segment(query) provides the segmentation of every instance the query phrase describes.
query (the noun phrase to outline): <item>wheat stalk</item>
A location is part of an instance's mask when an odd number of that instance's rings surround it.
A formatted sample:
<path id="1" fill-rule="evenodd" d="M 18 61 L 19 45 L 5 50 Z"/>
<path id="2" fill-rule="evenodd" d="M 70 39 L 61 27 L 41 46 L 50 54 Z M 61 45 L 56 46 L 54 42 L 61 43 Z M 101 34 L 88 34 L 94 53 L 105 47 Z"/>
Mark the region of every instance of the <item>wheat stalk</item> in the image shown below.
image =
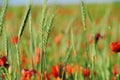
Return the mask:
<path id="1" fill-rule="evenodd" d="M 45 48 L 49 38 L 50 33 L 53 23 L 54 17 L 54 13 L 51 17 L 49 23 L 48 21 L 48 26 L 46 28 L 46 36 L 44 40 L 44 48 Z"/>
<path id="2" fill-rule="evenodd" d="M 86 12 L 83 0 L 81 3 L 81 10 L 82 16 L 82 20 L 84 31 L 86 31 Z"/>
<path id="3" fill-rule="evenodd" d="M 0 37 L 2 35 L 3 27 L 5 15 L 7 10 L 8 4 L 8 0 L 5 0 L 4 7 L 3 6 L 2 11 L 0 17 Z"/>

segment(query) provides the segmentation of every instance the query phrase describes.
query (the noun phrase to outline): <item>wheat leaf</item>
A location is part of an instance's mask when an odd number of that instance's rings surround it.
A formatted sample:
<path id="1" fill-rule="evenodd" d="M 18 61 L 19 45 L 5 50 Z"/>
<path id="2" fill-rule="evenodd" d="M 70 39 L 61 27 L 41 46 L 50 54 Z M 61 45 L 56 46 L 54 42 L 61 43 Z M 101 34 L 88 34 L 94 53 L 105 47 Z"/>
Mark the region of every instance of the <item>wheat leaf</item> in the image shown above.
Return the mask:
<path id="1" fill-rule="evenodd" d="M 22 22 L 21 26 L 19 30 L 18 37 L 20 39 L 22 35 L 24 30 L 29 16 L 31 9 L 31 3 L 27 9 L 25 16 Z"/>

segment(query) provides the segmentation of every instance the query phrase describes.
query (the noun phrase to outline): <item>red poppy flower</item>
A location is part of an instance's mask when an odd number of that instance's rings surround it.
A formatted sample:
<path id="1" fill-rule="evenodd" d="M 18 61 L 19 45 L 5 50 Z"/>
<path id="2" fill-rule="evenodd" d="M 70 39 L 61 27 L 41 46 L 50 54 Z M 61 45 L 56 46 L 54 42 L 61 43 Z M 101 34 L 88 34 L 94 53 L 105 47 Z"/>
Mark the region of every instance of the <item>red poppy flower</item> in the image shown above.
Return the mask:
<path id="1" fill-rule="evenodd" d="M 41 48 L 37 47 L 35 49 L 35 57 L 36 63 L 37 65 L 40 61 L 40 49 Z"/>
<path id="2" fill-rule="evenodd" d="M 43 79 L 44 80 L 50 80 L 50 74 L 49 73 L 45 73 Z"/>
<path id="3" fill-rule="evenodd" d="M 111 80 L 116 80 L 116 76 L 112 76 Z"/>
<path id="4" fill-rule="evenodd" d="M 28 61 L 26 57 L 25 53 L 20 53 L 22 54 L 21 57 L 21 67 L 23 68 L 28 62 Z"/>
<path id="5" fill-rule="evenodd" d="M 87 37 L 88 43 L 91 45 L 93 42 L 93 38 L 92 34 L 88 34 Z"/>
<path id="6" fill-rule="evenodd" d="M 54 40 L 57 45 L 59 45 L 61 41 L 61 35 L 57 35 Z"/>
<path id="7" fill-rule="evenodd" d="M 67 65 L 66 68 L 67 71 L 69 76 L 70 75 L 72 74 L 72 66 L 71 65 Z"/>
<path id="8" fill-rule="evenodd" d="M 1 78 L 2 76 L 2 80 L 5 80 L 5 74 L 3 72 Z"/>
<path id="9" fill-rule="evenodd" d="M 17 44 L 18 40 L 18 37 L 17 36 L 13 36 L 12 38 L 11 36 L 11 43 L 13 44 Z"/>
<path id="10" fill-rule="evenodd" d="M 120 42 L 112 42 L 110 45 L 110 49 L 114 52 L 116 52 L 114 53 L 120 52 Z"/>
<path id="11" fill-rule="evenodd" d="M 30 69 L 31 70 L 23 69 L 22 70 L 22 79 L 20 80 L 26 80 L 24 79 L 28 80 L 32 77 L 31 76 L 35 74 L 36 72 L 37 71 Z"/>
<path id="12" fill-rule="evenodd" d="M 83 71 L 83 76 L 85 77 L 89 77 L 90 73 L 90 70 L 88 68 L 84 68 Z"/>
<path id="13" fill-rule="evenodd" d="M 37 80 L 41 80 L 41 77 L 40 72 L 37 72 Z"/>
<path id="14" fill-rule="evenodd" d="M 4 56 L 0 58 L 0 66 L 4 66 L 6 64 L 7 60 L 8 59 Z"/>
<path id="15" fill-rule="evenodd" d="M 118 73 L 118 65 L 116 63 L 113 67 L 112 72 L 115 77 Z"/>
<path id="16" fill-rule="evenodd" d="M 7 68 L 9 67 L 9 64 L 7 64 L 7 60 L 6 56 L 2 56 L 0 59 L 0 66 L 3 66 Z"/>
<path id="17" fill-rule="evenodd" d="M 59 71 L 59 67 L 57 66 L 52 66 L 52 76 L 56 78 L 58 77 Z"/>

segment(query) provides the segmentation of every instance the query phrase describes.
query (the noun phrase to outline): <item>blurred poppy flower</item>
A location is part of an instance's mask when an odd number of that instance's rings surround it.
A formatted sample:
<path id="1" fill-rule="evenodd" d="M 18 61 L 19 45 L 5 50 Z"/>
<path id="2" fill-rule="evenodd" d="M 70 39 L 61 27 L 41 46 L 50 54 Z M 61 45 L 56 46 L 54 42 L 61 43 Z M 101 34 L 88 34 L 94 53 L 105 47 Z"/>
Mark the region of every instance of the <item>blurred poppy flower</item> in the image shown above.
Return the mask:
<path id="1" fill-rule="evenodd" d="M 54 80 L 61 80 L 63 80 L 58 77 Z"/>
<path id="2" fill-rule="evenodd" d="M 95 77 L 97 73 L 95 72 L 97 71 L 94 71 L 94 75 Z"/>
<path id="3" fill-rule="evenodd" d="M 7 12 L 5 16 L 5 20 L 11 20 L 9 19 L 13 18 L 13 14 L 9 11 L 10 12 Z"/>
<path id="4" fill-rule="evenodd" d="M 95 22 L 96 25 L 99 25 L 101 21 L 101 18 L 97 18 L 97 20 Z"/>
<path id="5" fill-rule="evenodd" d="M 69 76 L 70 75 L 72 74 L 72 66 L 71 65 L 67 65 L 66 68 L 67 71 Z"/>
<path id="6" fill-rule="evenodd" d="M 11 44 L 17 44 L 18 40 L 18 37 L 17 36 L 13 36 L 12 38 L 11 36 Z"/>
<path id="7" fill-rule="evenodd" d="M 116 63 L 113 67 L 112 72 L 115 77 L 118 73 L 118 65 Z"/>
<path id="8" fill-rule="evenodd" d="M 22 69 L 22 76 L 21 80 L 30 80 L 31 76 L 35 74 L 36 72 L 36 71 L 32 69 L 28 70 L 26 69 Z"/>
<path id="9" fill-rule="evenodd" d="M 58 46 L 60 44 L 61 40 L 61 35 L 57 35 L 54 40 L 54 41 Z"/>
<path id="10" fill-rule="evenodd" d="M 114 53 L 120 52 L 120 42 L 112 42 L 110 45 L 110 49 L 114 52 L 116 52 Z"/>
<path id="11" fill-rule="evenodd" d="M 3 72 L 1 78 L 2 76 L 2 80 L 5 80 L 5 74 Z"/>
<path id="12" fill-rule="evenodd" d="M 89 77 L 90 73 L 90 70 L 88 68 L 84 68 L 83 71 L 83 76 L 85 77 Z"/>
<path id="13" fill-rule="evenodd" d="M 98 42 L 100 38 L 102 38 L 101 34 L 99 33 L 98 32 L 95 36 L 95 43 L 97 43 Z"/>
<path id="14" fill-rule="evenodd" d="M 70 47 L 71 43 L 71 41 L 69 40 L 67 40 L 67 47 Z"/>
<path id="15" fill-rule="evenodd" d="M 88 34 L 87 37 L 88 43 L 91 45 L 93 42 L 93 38 L 92 34 Z"/>
<path id="16" fill-rule="evenodd" d="M 37 72 L 37 80 L 41 80 L 40 72 Z"/>
<path id="17" fill-rule="evenodd" d="M 44 80 L 50 80 L 50 74 L 45 72 L 43 79 Z"/>
<path id="18" fill-rule="evenodd" d="M 9 67 L 9 64 L 7 64 L 7 60 L 6 56 L 2 56 L 0 59 L 0 66 L 3 66 L 7 68 Z"/>
<path id="19" fill-rule="evenodd" d="M 22 54 L 21 57 L 21 67 L 23 68 L 25 65 L 26 63 L 27 65 L 28 61 L 26 57 L 25 53 L 20 53 Z"/>
<path id="20" fill-rule="evenodd" d="M 52 76 L 55 78 L 57 78 L 59 73 L 59 68 L 56 64 L 55 66 L 52 66 Z"/>
<path id="21" fill-rule="evenodd" d="M 116 77 L 114 76 L 113 75 L 111 80 L 116 80 Z"/>
<path id="22" fill-rule="evenodd" d="M 37 47 L 35 49 L 35 57 L 36 63 L 37 65 L 40 61 L 40 49 L 41 48 Z"/>

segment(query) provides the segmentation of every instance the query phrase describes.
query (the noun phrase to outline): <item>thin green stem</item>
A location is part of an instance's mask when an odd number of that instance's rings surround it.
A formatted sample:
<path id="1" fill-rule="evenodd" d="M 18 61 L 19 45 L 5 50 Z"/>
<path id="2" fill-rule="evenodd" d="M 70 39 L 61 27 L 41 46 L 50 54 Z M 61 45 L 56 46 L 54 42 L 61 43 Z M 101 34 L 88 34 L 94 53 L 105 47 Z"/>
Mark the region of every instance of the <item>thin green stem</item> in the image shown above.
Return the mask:
<path id="1" fill-rule="evenodd" d="M 17 54 L 16 53 L 17 57 L 16 55 L 17 60 L 17 64 L 18 72 L 21 73 L 20 60 L 20 54 L 18 44 L 16 44 L 16 48 Z M 20 77 L 20 73 L 18 77 L 19 79 Z"/>

